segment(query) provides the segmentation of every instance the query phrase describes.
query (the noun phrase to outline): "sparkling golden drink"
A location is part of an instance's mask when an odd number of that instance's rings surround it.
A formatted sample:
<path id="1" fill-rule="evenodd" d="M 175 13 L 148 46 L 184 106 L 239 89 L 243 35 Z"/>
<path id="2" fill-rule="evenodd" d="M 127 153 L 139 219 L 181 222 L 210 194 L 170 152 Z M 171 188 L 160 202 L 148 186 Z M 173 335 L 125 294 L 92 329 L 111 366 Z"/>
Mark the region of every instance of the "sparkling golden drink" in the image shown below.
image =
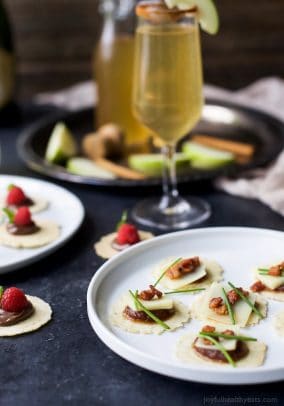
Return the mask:
<path id="1" fill-rule="evenodd" d="M 156 134 L 164 143 L 173 144 L 193 128 L 200 117 L 203 103 L 202 90 L 202 73 L 198 26 L 170 24 L 163 25 L 145 25 L 138 27 L 136 35 L 136 46 L 134 76 L 134 109 L 139 120 Z"/>
<path id="2" fill-rule="evenodd" d="M 134 37 L 125 35 L 116 37 L 111 43 L 101 43 L 96 51 L 95 62 L 95 77 L 98 83 L 99 95 L 99 103 L 97 107 L 97 115 L 98 125 L 102 125 L 111 122 L 118 124 L 126 131 L 126 141 L 128 145 L 134 145 L 138 146 L 146 143 L 149 133 L 147 129 L 140 124 L 134 116 L 132 110 L 132 95 L 133 73 L 134 47 Z"/>

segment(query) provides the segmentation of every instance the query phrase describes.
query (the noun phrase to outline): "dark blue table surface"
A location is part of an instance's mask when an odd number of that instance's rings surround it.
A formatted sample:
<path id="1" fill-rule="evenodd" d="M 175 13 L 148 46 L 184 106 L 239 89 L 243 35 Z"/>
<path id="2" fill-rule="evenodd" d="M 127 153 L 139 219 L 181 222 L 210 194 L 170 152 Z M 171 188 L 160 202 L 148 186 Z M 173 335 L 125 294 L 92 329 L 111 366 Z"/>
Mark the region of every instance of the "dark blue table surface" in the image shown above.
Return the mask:
<path id="1" fill-rule="evenodd" d="M 67 245 L 47 258 L 29 266 L 9 274 L 0 276 L 0 285 L 20 287 L 30 294 L 39 296 L 49 302 L 54 312 L 53 321 L 37 332 L 13 338 L 0 338 L 0 359 L 0 406 L 25 405 L 121 405 L 126 404 L 139 406 L 158 405 L 212 405 L 269 404 L 280 405 L 284 404 L 284 391 L 282 382 L 272 384 L 249 386 L 226 386 L 208 385 L 181 381 L 154 374 L 131 364 L 121 358 L 107 348 L 98 338 L 90 327 L 86 311 L 86 292 L 90 279 L 103 262 L 93 251 L 93 245 L 102 235 L 112 231 L 123 210 L 131 208 L 145 194 L 159 194 L 161 190 L 124 190 L 120 191 L 58 182 L 54 182 L 67 188 L 80 198 L 86 208 L 86 218 L 79 232 Z M 210 202 L 214 214 L 203 226 L 249 226 L 284 230 L 284 219 L 260 203 L 230 196 L 215 190 L 208 184 L 183 186 L 183 192 L 185 196 L 191 193 L 202 196 Z M 25 167 L 18 157 L 16 151 L 16 140 L 21 129 L 35 119 L 50 111 L 30 105 L 23 109 L 21 119 L 16 117 L 11 128 L 0 128 L 0 142 L 2 149 L 1 173 L 36 177 L 40 177 Z"/>

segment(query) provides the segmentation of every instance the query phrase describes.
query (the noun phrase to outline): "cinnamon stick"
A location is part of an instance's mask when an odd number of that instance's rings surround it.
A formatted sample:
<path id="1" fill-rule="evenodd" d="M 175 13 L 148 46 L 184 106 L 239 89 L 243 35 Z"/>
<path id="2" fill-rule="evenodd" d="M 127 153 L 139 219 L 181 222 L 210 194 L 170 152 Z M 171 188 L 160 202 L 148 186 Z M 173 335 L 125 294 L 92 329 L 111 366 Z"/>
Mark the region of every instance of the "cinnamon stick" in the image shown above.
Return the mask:
<path id="1" fill-rule="evenodd" d="M 206 146 L 218 149 L 236 154 L 238 156 L 250 158 L 253 155 L 255 147 L 253 145 L 237 141 L 226 140 L 206 135 L 196 134 L 190 139 L 193 141 Z"/>

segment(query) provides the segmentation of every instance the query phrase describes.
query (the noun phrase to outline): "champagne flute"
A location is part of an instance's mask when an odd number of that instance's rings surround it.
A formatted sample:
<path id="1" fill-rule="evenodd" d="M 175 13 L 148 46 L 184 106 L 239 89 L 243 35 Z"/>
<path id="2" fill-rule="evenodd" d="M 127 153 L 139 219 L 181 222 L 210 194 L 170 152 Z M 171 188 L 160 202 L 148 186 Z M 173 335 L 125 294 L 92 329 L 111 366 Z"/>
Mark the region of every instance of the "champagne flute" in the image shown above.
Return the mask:
<path id="1" fill-rule="evenodd" d="M 199 33 L 199 28 L 195 9 L 184 11 L 167 8 L 162 1 L 146 1 L 138 4 L 136 8 L 136 13 L 138 17 L 138 25 L 136 30 L 134 72 L 133 101 L 134 113 L 140 122 L 154 132 L 162 145 L 162 152 L 164 156 L 163 195 L 161 199 L 147 199 L 139 203 L 134 209 L 132 214 L 135 220 L 142 224 L 166 230 L 181 229 L 197 224 L 207 219 L 211 213 L 209 205 L 201 199 L 192 197 L 186 200 L 180 197 L 177 188 L 175 161 L 175 150 L 177 141 L 192 129 L 200 118 L 203 104 L 202 87 L 202 68 Z"/>

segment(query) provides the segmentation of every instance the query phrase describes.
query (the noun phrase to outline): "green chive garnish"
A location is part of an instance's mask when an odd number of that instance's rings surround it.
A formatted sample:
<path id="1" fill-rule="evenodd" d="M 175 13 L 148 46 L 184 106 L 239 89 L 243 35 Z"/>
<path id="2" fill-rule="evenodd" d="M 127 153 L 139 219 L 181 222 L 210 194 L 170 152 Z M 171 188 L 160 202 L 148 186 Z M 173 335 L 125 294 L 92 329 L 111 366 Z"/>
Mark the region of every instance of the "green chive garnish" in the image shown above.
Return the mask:
<path id="1" fill-rule="evenodd" d="M 129 290 L 130 295 L 131 295 L 134 300 L 135 306 L 138 306 L 140 310 L 144 311 L 150 318 L 158 324 L 162 326 L 163 328 L 167 330 L 171 328 L 170 327 L 156 316 L 144 306 L 131 290 Z"/>
<path id="2" fill-rule="evenodd" d="M 157 285 L 164 276 L 168 270 L 169 269 L 174 265 L 179 262 L 182 258 L 183 257 L 180 257 L 177 259 L 172 263 L 168 266 L 166 268 L 162 273 L 158 279 L 154 284 L 153 286 L 156 287 Z"/>
<path id="3" fill-rule="evenodd" d="M 140 310 L 138 304 L 137 306 L 137 302 L 135 302 L 136 311 L 137 309 L 139 311 Z M 138 299 L 138 289 L 137 291 L 136 289 L 135 294 L 136 299 Z"/>
<path id="4" fill-rule="evenodd" d="M 116 231 L 118 231 L 118 230 L 121 226 L 122 225 L 127 222 L 127 212 L 128 211 L 124 210 L 121 217 L 120 221 L 117 223 L 116 227 Z"/>
<path id="5" fill-rule="evenodd" d="M 224 356 L 231 365 L 232 367 L 236 367 L 236 365 L 234 361 L 223 346 L 216 340 L 212 337 L 208 335 L 205 333 L 199 333 L 198 336 L 200 338 L 205 338 L 212 342 L 216 347 Z"/>
<path id="6" fill-rule="evenodd" d="M 3 286 L 0 286 L 0 300 L 3 294 L 4 290 Z"/>
<path id="7" fill-rule="evenodd" d="M 257 341 L 257 339 L 255 338 L 245 336 L 231 335 L 224 334 L 220 333 L 212 332 L 200 332 L 199 334 L 203 336 L 218 337 L 224 338 L 227 339 L 235 339 L 239 341 Z"/>
<path id="8" fill-rule="evenodd" d="M 10 223 L 13 223 L 14 222 L 14 218 L 15 216 L 13 212 L 7 208 L 3 208 L 2 210 L 7 216 Z"/>
<path id="9" fill-rule="evenodd" d="M 268 273 L 269 271 L 269 269 L 259 268 L 258 269 L 259 272 L 263 272 Z"/>
<path id="10" fill-rule="evenodd" d="M 195 288 L 197 289 L 181 290 L 177 290 L 166 292 L 163 293 L 165 294 L 169 294 L 184 293 L 192 293 L 200 291 L 207 290 L 204 288 Z"/>
<path id="11" fill-rule="evenodd" d="M 223 298 L 227 307 L 232 324 L 234 325 L 236 324 L 233 310 L 231 305 L 228 299 L 226 292 L 224 288 L 222 288 Z"/>
<path id="12" fill-rule="evenodd" d="M 254 305 L 243 293 L 230 282 L 227 283 L 233 288 L 233 289 L 241 298 L 244 301 L 251 307 L 252 311 L 256 314 L 261 318 L 265 318 L 264 317 L 262 314 Z"/>

